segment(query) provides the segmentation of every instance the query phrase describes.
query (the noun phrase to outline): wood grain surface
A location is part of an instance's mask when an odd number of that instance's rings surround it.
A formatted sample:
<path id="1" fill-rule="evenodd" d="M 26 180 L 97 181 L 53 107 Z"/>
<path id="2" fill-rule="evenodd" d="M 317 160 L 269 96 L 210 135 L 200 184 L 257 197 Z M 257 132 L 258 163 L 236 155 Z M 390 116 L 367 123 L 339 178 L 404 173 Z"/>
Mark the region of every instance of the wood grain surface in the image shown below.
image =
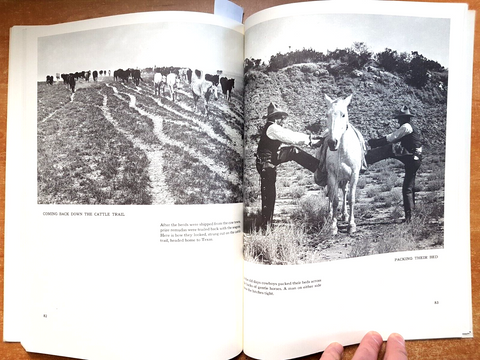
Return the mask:
<path id="1" fill-rule="evenodd" d="M 8 65 L 9 33 L 10 27 L 16 25 L 45 25 L 134 12 L 175 10 L 213 13 L 214 5 L 213 0 L 89 0 L 0 0 L 0 200 L 1 204 L 0 209 L 0 292 L 0 335 L 3 339 L 3 290 L 5 195 L 5 173 Z M 471 164 L 471 246 L 474 332 L 475 338 L 469 339 L 407 341 L 408 359 L 480 359 L 480 272 L 480 165 L 480 26 L 479 22 L 480 14 L 477 14 L 475 37 L 475 49 L 473 83 Z M 39 354 L 27 353 L 19 343 L 5 343 L 0 341 L 0 360 L 55 360 L 68 358 Z M 255 0 L 237 0 L 233 1 L 244 8 L 244 18 L 264 8 L 298 1 L 276 0 L 261 1 Z M 346 347 L 345 359 L 352 359 L 356 346 Z M 470 0 L 469 9 L 480 10 L 480 0 Z M 314 354 L 300 359 L 319 359 L 320 354 Z M 241 354 L 234 359 L 250 359 L 246 355 Z M 440 2 L 466 2 L 453 0 Z"/>

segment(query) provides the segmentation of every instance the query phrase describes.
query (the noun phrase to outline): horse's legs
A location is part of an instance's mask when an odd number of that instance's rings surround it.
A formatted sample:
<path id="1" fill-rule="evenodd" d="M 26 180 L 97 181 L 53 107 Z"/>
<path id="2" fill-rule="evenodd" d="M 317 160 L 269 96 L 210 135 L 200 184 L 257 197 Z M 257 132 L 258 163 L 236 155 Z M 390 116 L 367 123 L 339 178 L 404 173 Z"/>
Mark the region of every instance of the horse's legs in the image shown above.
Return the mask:
<path id="1" fill-rule="evenodd" d="M 205 99 L 204 105 L 205 113 L 204 111 L 205 116 L 208 116 L 208 104 L 206 100 Z"/>
<path id="2" fill-rule="evenodd" d="M 349 192 L 348 196 L 349 210 L 348 231 L 349 234 L 352 234 L 356 232 L 356 226 L 354 216 L 354 212 L 356 193 L 356 188 L 358 180 L 358 174 L 354 172 L 354 173 L 350 181 Z"/>
<path id="3" fill-rule="evenodd" d="M 346 221 L 348 216 L 347 209 L 347 184 L 346 182 L 342 182 L 340 185 L 340 187 L 342 191 L 342 200 L 341 219 L 342 221 Z"/>
<path id="4" fill-rule="evenodd" d="M 197 105 L 198 97 L 193 91 L 194 110 L 194 113 L 196 113 L 197 109 Z"/>
<path id="5" fill-rule="evenodd" d="M 337 223 L 337 219 L 336 215 L 338 206 L 338 189 L 335 183 L 333 183 L 331 187 L 329 181 L 328 187 L 329 209 L 329 218 L 331 221 L 331 227 L 332 235 L 337 235 L 338 231 Z"/>

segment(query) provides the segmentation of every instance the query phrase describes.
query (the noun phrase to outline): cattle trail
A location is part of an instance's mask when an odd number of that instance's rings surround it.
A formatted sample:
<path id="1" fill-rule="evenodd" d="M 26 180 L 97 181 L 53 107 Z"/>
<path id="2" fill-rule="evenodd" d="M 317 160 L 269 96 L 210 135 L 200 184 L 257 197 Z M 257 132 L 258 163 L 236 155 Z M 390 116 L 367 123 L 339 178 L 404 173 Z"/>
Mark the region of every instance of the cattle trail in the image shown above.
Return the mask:
<path id="1" fill-rule="evenodd" d="M 169 106 L 162 104 L 161 100 L 158 99 L 153 96 L 150 96 L 159 106 L 185 120 L 189 120 L 196 125 L 207 135 L 211 138 L 219 142 L 228 147 L 232 150 L 238 154 L 243 157 L 243 144 L 238 144 L 237 140 L 242 138 L 240 134 L 225 123 L 219 123 L 225 133 L 229 137 L 229 141 L 223 138 L 216 134 L 213 128 L 209 125 L 199 120 L 194 117 L 183 114 Z M 190 111 L 192 110 L 183 104 L 176 104 L 180 107 L 185 110 Z M 165 120 L 167 121 L 174 122 L 174 120 Z M 186 125 L 184 122 L 182 125 Z"/>
<path id="2" fill-rule="evenodd" d="M 108 96 L 104 94 L 100 94 L 103 96 L 103 102 L 102 106 L 98 106 L 107 120 L 121 133 L 137 147 L 145 153 L 149 161 L 149 167 L 148 171 L 150 180 L 154 185 L 151 190 L 152 200 L 152 204 L 174 204 L 174 199 L 170 197 L 168 189 L 166 185 L 163 169 L 163 158 L 162 153 L 163 149 L 157 145 L 150 145 L 144 144 L 140 139 L 136 138 L 121 128 L 117 122 L 112 116 L 107 104 L 108 100 Z"/>
<path id="3" fill-rule="evenodd" d="M 226 168 L 217 165 L 215 160 L 199 156 L 198 151 L 181 142 L 172 139 L 166 136 L 163 132 L 163 118 L 159 116 L 151 114 L 136 106 L 136 98 L 134 95 L 121 92 L 129 97 L 129 106 L 141 115 L 149 118 L 153 121 L 154 127 L 154 132 L 159 141 L 165 144 L 177 147 L 181 149 L 197 160 L 223 179 L 233 185 L 238 186 L 242 183 L 237 174 L 229 172 Z M 112 88 L 115 94 L 120 100 L 125 101 L 119 94 L 118 90 L 113 86 L 107 84 L 108 87 Z M 172 112 L 185 119 L 185 116 L 175 111 Z M 216 139 L 221 139 L 210 129 Z M 222 143 L 227 144 L 225 140 L 222 139 Z"/>
<path id="4" fill-rule="evenodd" d="M 195 124 L 211 138 L 227 146 L 238 154 L 243 157 L 243 143 L 238 144 L 238 140 L 243 138 L 239 131 L 234 129 L 225 122 L 219 122 L 218 124 L 230 140 L 226 140 L 218 136 L 215 132 L 212 127 L 194 117 L 183 114 L 166 104 L 162 103 L 158 97 L 147 94 L 146 95 L 166 110 L 186 120 L 190 120 Z M 211 105 L 223 112 L 228 112 L 230 116 L 240 122 L 244 120 L 236 114 L 227 106 L 223 106 L 221 107 L 212 102 Z M 184 97 L 194 102 L 191 93 L 188 93 L 181 89 L 177 89 L 177 93 L 186 96 Z M 191 112 L 191 108 L 181 102 L 176 102 L 175 105 L 186 111 Z M 136 89 L 127 88 L 139 93 L 145 92 L 149 93 L 150 88 L 137 87 Z M 175 121 L 170 119 L 164 119 L 167 121 L 175 123 Z M 177 123 L 181 125 L 185 125 L 185 123 L 181 124 Z"/>
<path id="5" fill-rule="evenodd" d="M 40 124 L 46 122 L 48 120 L 58 112 L 63 109 L 63 105 L 61 108 L 57 109 L 51 113 L 49 114 L 43 119 L 37 122 Z"/>

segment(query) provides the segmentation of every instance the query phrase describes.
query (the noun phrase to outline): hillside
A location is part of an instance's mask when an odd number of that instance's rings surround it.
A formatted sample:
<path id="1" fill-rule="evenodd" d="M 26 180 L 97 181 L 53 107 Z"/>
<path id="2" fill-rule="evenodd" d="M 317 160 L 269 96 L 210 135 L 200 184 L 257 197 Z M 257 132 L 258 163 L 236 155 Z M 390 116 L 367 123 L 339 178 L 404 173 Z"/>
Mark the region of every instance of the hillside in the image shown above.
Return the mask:
<path id="1" fill-rule="evenodd" d="M 326 115 L 325 93 L 333 98 L 354 95 L 349 108 L 350 121 L 360 130 L 366 139 L 383 135 L 394 129 L 397 124 L 392 118 L 394 111 L 405 105 L 409 106 L 412 112 L 416 115 L 415 120 L 425 139 L 425 146 L 444 145 L 445 138 L 447 89 L 442 86 L 441 74 L 429 74 L 431 80 L 421 89 L 407 85 L 405 79 L 371 65 L 348 73 L 336 74 L 335 67 L 327 63 L 303 63 L 289 66 L 274 72 L 251 70 L 245 76 L 245 114 L 248 127 L 247 138 L 254 138 L 258 127 L 264 126 L 263 116 L 270 101 L 275 101 L 291 115 L 289 125 L 299 131 L 319 132 L 325 127 Z"/>
<path id="2" fill-rule="evenodd" d="M 246 233 L 245 256 L 251 261 L 269 264 L 297 263 L 325 261 L 390 252 L 443 247 L 443 235 L 445 142 L 447 102 L 446 72 L 428 72 L 427 82 L 420 87 L 409 84 L 409 78 L 380 69 L 379 65 L 373 62 L 353 70 L 344 64 L 332 61 L 293 64 L 271 71 L 265 66 L 250 67 L 245 75 L 245 166 L 244 179 L 245 229 Z M 381 161 L 369 167 L 366 173 L 361 175 L 357 189 L 355 213 L 357 232 L 352 237 L 346 233 L 346 224 L 341 222 L 338 236 L 329 235 L 325 222 L 328 211 L 325 189 L 315 184 L 311 173 L 292 162 L 279 165 L 277 177 L 277 198 L 274 216 L 275 228 L 268 234 L 257 233 L 255 228 L 261 208 L 259 175 L 255 167 L 255 154 L 268 104 L 273 101 L 290 114 L 284 126 L 293 130 L 315 134 L 321 133 L 326 126 L 326 104 L 324 93 L 333 98 L 354 95 L 349 107 L 349 119 L 361 132 L 366 140 L 386 135 L 398 126 L 393 114 L 406 104 L 416 116 L 414 120 L 424 137 L 424 159 L 416 180 L 417 216 L 407 228 L 403 226 L 402 186 L 404 174 L 403 165 L 397 160 Z M 314 149 L 304 148 L 313 155 Z"/>

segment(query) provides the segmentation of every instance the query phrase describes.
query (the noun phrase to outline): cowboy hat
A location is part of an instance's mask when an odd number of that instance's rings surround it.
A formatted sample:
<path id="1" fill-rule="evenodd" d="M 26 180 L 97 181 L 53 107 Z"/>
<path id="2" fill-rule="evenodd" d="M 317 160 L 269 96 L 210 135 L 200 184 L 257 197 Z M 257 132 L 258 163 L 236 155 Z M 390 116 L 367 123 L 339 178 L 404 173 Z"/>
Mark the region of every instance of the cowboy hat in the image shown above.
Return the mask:
<path id="1" fill-rule="evenodd" d="M 267 110 L 267 115 L 262 117 L 265 119 L 269 119 L 275 116 L 287 116 L 288 114 L 284 111 L 279 108 L 276 103 L 271 102 L 268 107 Z"/>
<path id="2" fill-rule="evenodd" d="M 416 115 L 411 114 L 409 109 L 405 104 L 401 109 L 396 112 L 394 118 L 398 118 L 404 116 L 410 117 L 414 117 Z"/>

